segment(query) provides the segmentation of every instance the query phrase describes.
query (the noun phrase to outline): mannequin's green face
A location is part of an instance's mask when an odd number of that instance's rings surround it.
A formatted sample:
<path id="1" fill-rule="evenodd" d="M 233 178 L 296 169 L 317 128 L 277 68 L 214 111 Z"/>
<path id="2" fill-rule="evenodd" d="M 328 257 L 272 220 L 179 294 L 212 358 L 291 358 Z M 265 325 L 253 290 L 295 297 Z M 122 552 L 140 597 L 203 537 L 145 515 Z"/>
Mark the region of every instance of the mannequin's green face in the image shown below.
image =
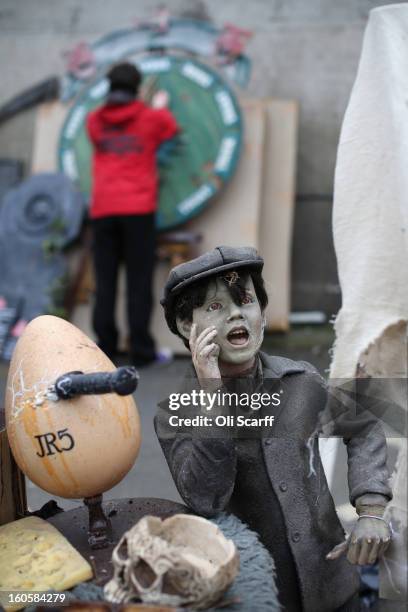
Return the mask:
<path id="1" fill-rule="evenodd" d="M 263 340 L 264 328 L 264 321 L 252 279 L 248 278 L 245 287 L 246 292 L 241 304 L 237 305 L 233 300 L 224 283 L 218 279 L 210 284 L 208 288 L 205 301 L 202 306 L 195 308 L 193 312 L 193 321 L 197 326 L 197 336 L 209 326 L 214 326 L 217 331 L 217 335 L 213 341 L 220 346 L 219 360 L 231 364 L 242 364 L 251 360 L 259 350 Z"/>

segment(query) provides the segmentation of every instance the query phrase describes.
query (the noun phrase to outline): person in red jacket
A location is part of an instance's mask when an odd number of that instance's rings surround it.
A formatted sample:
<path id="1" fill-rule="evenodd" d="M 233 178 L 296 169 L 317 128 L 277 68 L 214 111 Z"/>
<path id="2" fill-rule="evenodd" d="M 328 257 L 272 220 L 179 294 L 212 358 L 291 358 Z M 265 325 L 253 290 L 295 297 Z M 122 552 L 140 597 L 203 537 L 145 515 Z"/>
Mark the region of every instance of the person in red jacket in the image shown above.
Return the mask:
<path id="1" fill-rule="evenodd" d="M 112 359 L 117 351 L 118 332 L 115 322 L 115 307 L 119 264 L 123 259 L 126 267 L 127 295 L 127 313 L 130 332 L 131 357 L 134 364 L 140 367 L 154 361 L 156 357 L 155 344 L 149 332 L 150 317 L 152 308 L 152 281 L 155 253 L 155 214 L 158 196 L 158 178 L 156 164 L 156 151 L 163 142 L 174 137 L 178 130 L 176 120 L 165 106 L 167 99 L 165 92 L 158 92 L 151 108 L 137 97 L 142 78 L 138 69 L 132 64 L 125 62 L 115 66 L 106 74 L 111 85 L 104 105 L 87 116 L 87 132 L 93 147 L 92 172 L 93 182 L 90 213 L 93 225 L 94 244 L 93 249 L 96 284 L 96 297 L 93 315 L 93 324 L 100 348 Z"/>

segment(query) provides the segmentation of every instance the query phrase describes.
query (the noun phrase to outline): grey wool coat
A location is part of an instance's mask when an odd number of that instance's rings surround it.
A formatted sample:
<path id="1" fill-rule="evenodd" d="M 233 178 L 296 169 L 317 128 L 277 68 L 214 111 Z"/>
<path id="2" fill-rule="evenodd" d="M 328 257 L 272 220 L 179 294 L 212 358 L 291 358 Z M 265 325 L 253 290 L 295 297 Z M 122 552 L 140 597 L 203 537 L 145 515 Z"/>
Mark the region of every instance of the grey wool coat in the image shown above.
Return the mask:
<path id="1" fill-rule="evenodd" d="M 261 439 L 263 458 L 271 486 L 282 509 L 288 542 L 295 563 L 304 612 L 330 612 L 340 607 L 358 590 L 359 582 L 358 571 L 343 556 L 335 561 L 326 561 L 325 556 L 333 547 L 344 540 L 345 534 L 338 519 L 319 456 L 317 432 L 322 415 L 327 415 L 327 391 L 323 380 L 310 364 L 259 353 L 263 375 L 263 389 L 283 388 L 282 400 L 273 425 L 273 437 Z M 234 439 L 207 439 L 175 432 L 169 425 L 166 403 L 161 404 L 155 419 L 155 428 L 177 489 L 187 505 L 198 514 L 210 517 L 224 510 L 228 512 L 237 474 L 237 453 Z M 356 418 L 352 424 L 346 423 L 344 417 L 339 419 L 342 429 L 336 432 L 336 423 L 332 433 L 343 437 L 348 453 L 348 478 L 351 504 L 362 494 L 377 493 L 391 497 L 388 481 L 389 476 L 386 466 L 386 443 L 380 427 L 371 419 Z"/>

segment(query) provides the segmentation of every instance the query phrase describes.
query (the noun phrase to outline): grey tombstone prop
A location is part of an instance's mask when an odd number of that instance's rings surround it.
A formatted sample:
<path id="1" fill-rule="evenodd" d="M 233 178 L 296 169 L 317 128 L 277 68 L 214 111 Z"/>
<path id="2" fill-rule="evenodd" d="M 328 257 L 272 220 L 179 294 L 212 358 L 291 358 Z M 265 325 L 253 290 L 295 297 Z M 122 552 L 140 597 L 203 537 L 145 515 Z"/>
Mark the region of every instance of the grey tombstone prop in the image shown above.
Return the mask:
<path id="1" fill-rule="evenodd" d="M 0 350 L 0 356 L 5 359 L 9 359 L 19 331 L 13 333 L 13 329 L 17 330 L 34 317 L 46 313 L 59 314 L 56 310 L 61 304 L 67 269 L 63 249 L 78 236 L 84 215 L 85 208 L 83 198 L 74 188 L 70 180 L 64 174 L 40 174 L 30 178 L 11 190 L 4 196 L 0 210 L 0 320 L 2 318 Z"/>
<path id="2" fill-rule="evenodd" d="M 23 176 L 23 162 L 19 160 L 3 158 L 0 161 L 0 208 L 2 201 L 3 197 L 8 191 L 10 189 L 18 184 L 22 180 Z"/>

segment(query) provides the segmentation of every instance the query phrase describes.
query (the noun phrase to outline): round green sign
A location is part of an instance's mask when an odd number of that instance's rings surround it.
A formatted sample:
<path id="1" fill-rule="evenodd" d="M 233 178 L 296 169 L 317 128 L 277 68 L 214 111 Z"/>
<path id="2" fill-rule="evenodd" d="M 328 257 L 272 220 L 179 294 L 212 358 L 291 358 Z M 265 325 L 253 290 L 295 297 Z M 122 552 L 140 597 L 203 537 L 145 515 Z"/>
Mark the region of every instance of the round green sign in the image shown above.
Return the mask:
<path id="1" fill-rule="evenodd" d="M 158 155 L 159 181 L 159 201 L 157 219 L 157 229 L 167 230 L 180 224 L 199 213 L 211 199 L 231 177 L 236 167 L 241 147 L 242 123 L 239 107 L 233 93 L 216 72 L 194 59 L 167 55 L 142 57 L 134 62 L 144 74 L 143 87 L 151 93 L 163 89 L 169 93 L 170 99 L 169 107 L 175 116 L 181 129 L 181 133 L 173 144 L 166 143 Z M 85 131 L 85 119 L 88 113 L 102 103 L 108 88 L 108 80 L 103 77 L 91 84 L 77 101 L 69 113 L 62 129 L 59 146 L 59 168 L 73 180 L 85 195 L 89 196 L 91 188 L 91 146 Z"/>

